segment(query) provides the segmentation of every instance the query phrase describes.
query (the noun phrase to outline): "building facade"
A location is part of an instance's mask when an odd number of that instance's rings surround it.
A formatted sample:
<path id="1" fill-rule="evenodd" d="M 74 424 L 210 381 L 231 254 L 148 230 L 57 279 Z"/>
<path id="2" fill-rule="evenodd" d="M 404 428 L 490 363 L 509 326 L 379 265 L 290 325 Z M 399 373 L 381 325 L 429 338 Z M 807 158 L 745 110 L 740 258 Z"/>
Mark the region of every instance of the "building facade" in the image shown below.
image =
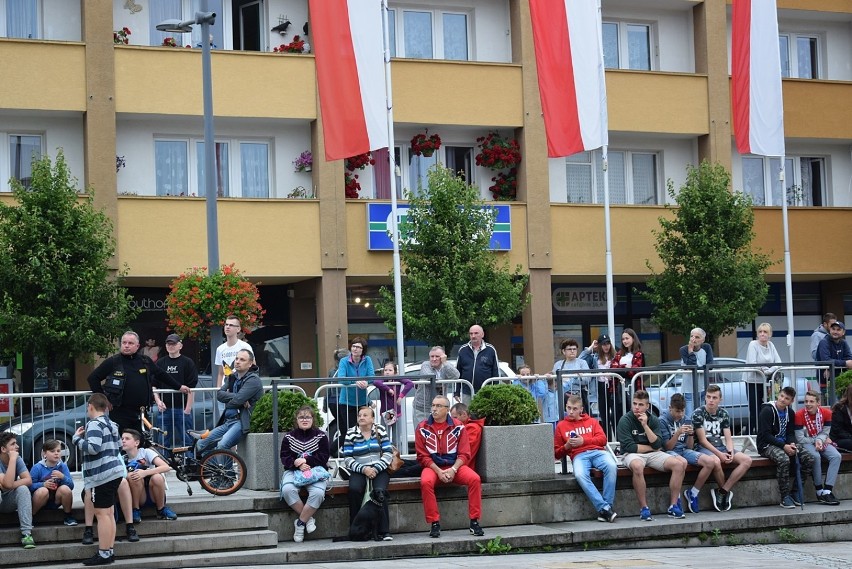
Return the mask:
<path id="1" fill-rule="evenodd" d="M 735 191 L 748 192 L 755 201 L 756 245 L 779 261 L 784 258 L 780 200 L 788 199 L 797 337 L 810 335 L 822 312 L 852 313 L 852 257 L 843 235 L 852 215 L 852 8 L 850 0 L 779 0 L 779 48 L 782 60 L 787 155 L 785 188 L 775 177 L 780 161 L 738 154 L 733 139 L 730 98 L 731 1 L 720 0 L 601 0 L 610 136 L 609 151 L 616 323 L 640 331 L 651 364 L 671 358 L 680 342 L 651 325 L 651 307 L 636 294 L 648 277 L 646 258 L 659 270 L 652 234 L 668 200 L 666 183 L 682 184 L 687 166 L 708 158 L 731 169 Z M 8 200 L 9 177 L 26 180 L 31 155 L 64 152 L 72 171 L 114 221 L 118 248 L 116 266 L 129 266 L 127 282 L 144 311 L 139 323 L 143 336 L 166 337 L 163 304 L 169 281 L 189 267 L 206 265 L 200 31 L 176 36 L 155 31 L 156 24 L 168 18 L 191 19 L 200 0 L 0 0 L 0 199 Z M 260 283 L 268 327 L 257 337 L 269 353 L 269 374 L 310 377 L 326 374 L 333 350 L 356 333 L 369 337 L 375 358 L 395 357 L 393 339 L 370 306 L 380 286 L 390 284 L 391 252 L 369 249 L 369 207 L 389 202 L 386 165 L 359 170 L 360 199 L 346 199 L 343 161 L 325 163 L 313 55 L 272 51 L 299 36 L 311 45 L 307 0 L 208 0 L 218 17 L 211 33 L 220 257 Z M 415 191 L 429 166 L 438 161 L 464 172 L 489 200 L 492 171 L 475 165 L 476 139 L 492 131 L 518 139 L 522 153 L 516 200 L 509 202 L 512 249 L 498 254 L 529 271 L 532 303 L 514 325 L 487 332 L 504 360 L 531 362 L 537 372 L 550 369 L 559 339 L 570 335 L 587 344 L 606 326 L 601 153 L 589 152 L 562 159 L 547 159 L 528 6 L 526 0 L 391 0 L 390 27 L 398 189 Z M 777 322 L 776 334 L 785 334 L 782 262 L 770 268 L 771 297 L 760 317 Z M 444 145 L 430 158 L 412 154 L 409 139 L 426 130 L 440 135 Z M 315 157 L 310 171 L 297 171 L 292 162 L 306 149 Z M 424 359 L 427 348 L 412 342 L 405 360 Z M 807 338 L 797 340 L 796 360 L 807 359 Z M 727 356 L 739 351 L 735 337 L 721 341 Z M 128 28 L 127 45 L 114 32 Z M 169 36 L 178 47 L 162 45 Z M 742 344 L 752 330 L 742 329 Z"/>

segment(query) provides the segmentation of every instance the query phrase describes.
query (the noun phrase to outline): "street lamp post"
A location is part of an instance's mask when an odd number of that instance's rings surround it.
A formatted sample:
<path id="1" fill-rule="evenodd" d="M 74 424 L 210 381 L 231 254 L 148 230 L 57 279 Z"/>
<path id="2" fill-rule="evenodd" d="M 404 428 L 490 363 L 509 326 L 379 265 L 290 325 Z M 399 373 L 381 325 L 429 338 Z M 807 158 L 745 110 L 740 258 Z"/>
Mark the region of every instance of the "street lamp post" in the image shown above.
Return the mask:
<path id="1" fill-rule="evenodd" d="M 201 0 L 200 9 L 192 20 L 182 21 L 174 19 L 163 21 L 155 27 L 159 31 L 175 33 L 190 33 L 194 25 L 201 25 L 203 106 L 204 140 L 204 166 L 208 261 L 209 274 L 213 274 L 220 268 L 219 255 L 217 201 L 218 192 L 216 187 L 215 164 L 215 146 L 212 97 L 212 75 L 210 41 L 210 28 L 215 22 L 216 14 L 207 10 L 207 0 Z M 220 325 L 215 324 L 211 327 L 210 342 L 211 374 L 216 370 L 214 361 L 216 346 L 220 343 L 222 330 Z"/>

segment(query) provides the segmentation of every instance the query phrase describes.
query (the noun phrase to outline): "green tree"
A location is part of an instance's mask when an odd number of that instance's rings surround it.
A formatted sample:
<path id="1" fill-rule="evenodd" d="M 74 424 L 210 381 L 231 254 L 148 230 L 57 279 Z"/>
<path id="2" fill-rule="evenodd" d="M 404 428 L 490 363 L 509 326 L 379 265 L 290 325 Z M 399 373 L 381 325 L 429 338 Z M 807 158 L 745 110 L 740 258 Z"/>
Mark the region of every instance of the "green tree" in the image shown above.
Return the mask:
<path id="1" fill-rule="evenodd" d="M 693 327 L 701 327 L 706 331 L 710 342 L 752 321 L 766 300 L 768 288 L 763 274 L 774 263 L 769 257 L 752 248 L 754 218 L 750 198 L 743 193 L 731 191 L 731 177 L 723 166 L 703 161 L 698 168 L 688 167 L 686 182 L 676 194 L 670 181 L 667 191 L 677 204 L 673 218 L 663 216 L 659 220 L 662 229 L 655 232 L 656 248 L 665 269 L 657 275 L 649 262 L 645 261 L 652 274 L 648 281 L 648 290 L 642 294 L 654 304 L 653 320 L 661 329 L 686 336 Z"/>
<path id="2" fill-rule="evenodd" d="M 403 275 L 401 286 L 404 334 L 406 338 L 414 338 L 449 349 L 453 343 L 464 337 L 472 324 L 479 324 L 486 328 L 509 322 L 523 310 L 529 298 L 525 290 L 528 279 L 519 266 L 510 272 L 507 261 L 498 262 L 498 257 L 488 249 L 493 230 L 494 214 L 479 198 L 479 191 L 446 168 L 437 165 L 428 172 L 428 186 L 409 198 L 410 209 L 401 227 L 400 253 Z M 376 309 L 390 329 L 395 329 L 395 308 L 393 287 L 382 287 Z"/>
<path id="3" fill-rule="evenodd" d="M 14 179 L 10 180 L 17 205 L 0 204 L 0 273 L 4 276 L 0 296 L 0 345 L 4 350 L 34 355 L 52 371 L 57 363 L 64 365 L 69 359 L 80 358 L 90 360 L 93 354 L 105 355 L 115 350 L 115 341 L 139 312 L 130 305 L 131 298 L 119 283 L 109 264 L 116 250 L 111 221 L 104 213 L 94 208 L 91 191 L 85 196 L 78 194 L 75 179 L 71 178 L 64 156 L 60 150 L 54 165 L 48 156 L 33 161 L 31 184 L 29 190 Z"/>

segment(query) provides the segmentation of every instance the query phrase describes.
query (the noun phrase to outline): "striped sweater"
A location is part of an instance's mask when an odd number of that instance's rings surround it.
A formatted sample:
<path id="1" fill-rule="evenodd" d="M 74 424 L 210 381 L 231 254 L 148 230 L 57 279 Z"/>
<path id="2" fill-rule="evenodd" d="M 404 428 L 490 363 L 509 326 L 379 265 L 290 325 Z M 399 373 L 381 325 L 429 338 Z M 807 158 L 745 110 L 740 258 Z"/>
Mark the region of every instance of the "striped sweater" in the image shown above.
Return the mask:
<path id="1" fill-rule="evenodd" d="M 356 425 L 348 430 L 345 437 L 343 448 L 344 466 L 351 471 L 361 473 L 364 467 L 371 466 L 380 472 L 386 470 L 392 461 L 392 446 L 385 427 L 374 423 L 370 439 L 366 439 L 361 432 L 360 427 Z"/>
<path id="2" fill-rule="evenodd" d="M 312 468 L 316 466 L 326 466 L 330 455 L 328 438 L 326 433 L 316 428 L 306 430 L 296 429 L 284 434 L 281 445 L 280 454 L 281 464 L 288 470 L 296 470 L 293 464 L 295 460 L 301 457 L 305 457 L 308 465 Z"/>
<path id="3" fill-rule="evenodd" d="M 83 466 L 84 488 L 88 490 L 115 479 L 126 477 L 126 468 L 119 455 L 121 447 L 121 442 L 117 424 L 111 421 L 106 416 L 102 415 L 87 422 L 84 436 L 74 435 L 72 442 L 83 454 Z"/>

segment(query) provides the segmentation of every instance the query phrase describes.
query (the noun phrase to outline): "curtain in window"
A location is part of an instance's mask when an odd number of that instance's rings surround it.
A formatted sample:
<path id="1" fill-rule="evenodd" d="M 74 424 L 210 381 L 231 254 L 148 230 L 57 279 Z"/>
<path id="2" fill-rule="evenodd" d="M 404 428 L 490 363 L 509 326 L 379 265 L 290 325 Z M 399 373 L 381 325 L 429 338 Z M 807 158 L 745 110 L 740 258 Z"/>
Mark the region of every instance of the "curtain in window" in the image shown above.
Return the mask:
<path id="1" fill-rule="evenodd" d="M 38 0 L 6 0 L 6 35 L 10 38 L 38 39 Z"/>
<path id="2" fill-rule="evenodd" d="M 268 145 L 264 143 L 240 143 L 241 169 L 241 188 L 243 197 L 265 198 L 269 197 Z"/>
<path id="3" fill-rule="evenodd" d="M 633 192 L 633 204 L 638 205 L 652 205 L 657 203 L 657 177 L 656 156 L 653 154 L 639 154 L 637 153 L 632 155 Z"/>
<path id="4" fill-rule="evenodd" d="M 619 48 L 618 25 L 614 23 L 602 23 L 602 37 L 604 60 L 605 68 L 619 69 Z"/>
<path id="5" fill-rule="evenodd" d="M 372 150 L 372 156 L 375 162 L 373 169 L 373 174 L 375 182 L 376 194 L 376 199 L 390 199 L 390 168 L 389 153 L 387 148 Z"/>
<path id="6" fill-rule="evenodd" d="M 217 196 L 222 197 L 230 197 L 229 182 L 229 143 L 216 142 L 214 145 L 216 188 Z M 206 196 L 206 179 L 204 173 L 205 169 L 205 160 L 204 141 L 196 142 L 198 189 L 198 196 Z"/>
<path id="7" fill-rule="evenodd" d="M 592 203 L 592 175 L 591 152 L 582 152 L 566 158 L 567 198 L 567 203 Z"/>
<path id="8" fill-rule="evenodd" d="M 181 0 L 149 0 L 148 12 L 149 14 L 149 45 L 155 46 L 162 45 L 163 41 L 166 37 L 173 37 L 180 46 L 183 42 L 183 35 L 170 32 L 161 32 L 156 29 L 156 25 L 168 19 L 183 19 Z"/>
<path id="9" fill-rule="evenodd" d="M 397 57 L 396 46 L 396 20 L 395 22 L 396 11 L 389 8 L 388 13 L 387 21 L 388 25 L 388 32 L 390 52 L 390 57 Z M 383 26 L 384 24 L 384 18 L 383 20 Z"/>
<path id="10" fill-rule="evenodd" d="M 188 176 L 187 143 L 183 141 L 162 141 L 155 141 L 155 167 L 156 195 L 161 196 L 173 195 L 171 196 L 189 195 L 188 184 Z"/>
<path id="11" fill-rule="evenodd" d="M 649 26 L 641 25 L 627 25 L 628 40 L 629 68 L 633 70 L 651 70 L 650 60 L 650 30 Z"/>
<path id="12" fill-rule="evenodd" d="M 430 157 L 413 155 L 409 150 L 410 155 L 409 164 L 409 174 L 410 190 L 413 195 L 418 195 L 423 187 L 428 185 L 427 172 L 429 168 L 436 164 L 438 157 L 438 151 Z"/>
<path id="13" fill-rule="evenodd" d="M 459 14 L 443 13 L 443 27 L 444 59 L 449 60 L 468 60 L 468 45 L 467 22 L 467 16 L 463 14 Z"/>
<path id="14" fill-rule="evenodd" d="M 810 37 L 798 37 L 796 42 L 797 46 L 798 78 L 816 79 L 818 77 L 817 68 L 817 39 Z"/>
<path id="15" fill-rule="evenodd" d="M 759 206 L 765 205 L 765 193 L 763 163 L 763 158 L 742 157 L 743 183 L 743 193 L 751 196 L 754 205 Z"/>
<path id="16" fill-rule="evenodd" d="M 626 204 L 625 156 L 625 153 L 609 151 L 608 155 L 609 165 L 608 164 L 610 204 Z M 598 203 L 604 204 L 604 173 L 602 167 L 602 161 L 600 151 L 596 151 L 597 163 L 597 195 Z"/>
<path id="17" fill-rule="evenodd" d="M 41 157 L 42 140 L 40 135 L 10 135 L 9 139 L 10 151 L 10 164 L 11 176 L 21 182 L 24 187 L 29 188 L 31 184 L 32 170 L 32 161 Z"/>
<path id="18" fill-rule="evenodd" d="M 789 41 L 788 36 L 779 36 L 779 48 L 781 67 L 781 73 L 782 77 L 790 77 L 791 73 L 790 66 Z"/>
<path id="19" fill-rule="evenodd" d="M 434 58 L 432 23 L 432 14 L 428 12 L 404 11 L 403 17 L 405 40 L 405 58 L 417 58 L 430 59 Z"/>

